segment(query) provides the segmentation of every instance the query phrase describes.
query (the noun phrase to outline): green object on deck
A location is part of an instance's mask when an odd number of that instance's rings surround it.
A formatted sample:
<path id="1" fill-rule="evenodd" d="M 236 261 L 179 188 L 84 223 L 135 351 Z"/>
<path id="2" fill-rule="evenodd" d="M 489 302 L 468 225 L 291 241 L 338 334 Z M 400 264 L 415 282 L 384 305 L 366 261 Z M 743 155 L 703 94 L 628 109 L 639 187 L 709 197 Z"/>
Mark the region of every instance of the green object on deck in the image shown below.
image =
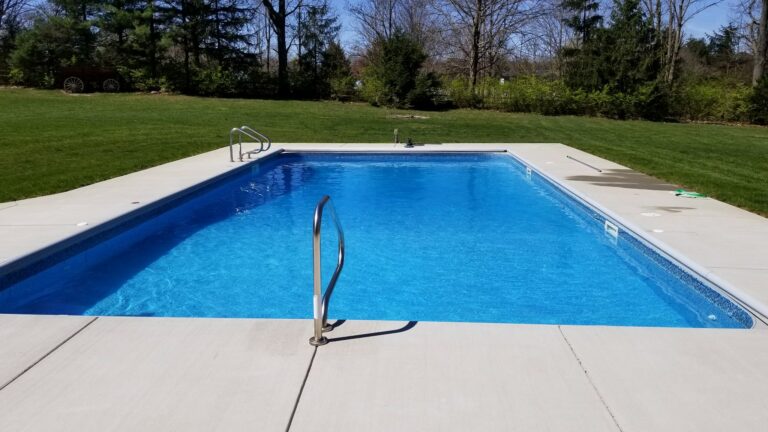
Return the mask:
<path id="1" fill-rule="evenodd" d="M 674 192 L 676 196 L 680 196 L 688 198 L 704 198 L 708 197 L 704 194 L 690 191 L 687 191 L 683 189 L 678 189 Z"/>

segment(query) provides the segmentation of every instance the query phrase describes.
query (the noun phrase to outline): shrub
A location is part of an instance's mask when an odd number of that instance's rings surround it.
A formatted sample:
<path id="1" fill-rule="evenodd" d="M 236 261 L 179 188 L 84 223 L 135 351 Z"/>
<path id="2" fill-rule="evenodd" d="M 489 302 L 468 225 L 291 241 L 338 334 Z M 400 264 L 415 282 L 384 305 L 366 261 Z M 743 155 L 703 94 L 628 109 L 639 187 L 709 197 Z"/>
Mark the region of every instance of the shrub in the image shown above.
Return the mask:
<path id="1" fill-rule="evenodd" d="M 416 80 L 414 87 L 407 95 L 407 105 L 413 108 L 425 110 L 430 110 L 446 108 L 448 105 L 445 95 L 441 90 L 441 83 L 438 77 L 433 73 L 420 73 Z"/>
<path id="2" fill-rule="evenodd" d="M 686 120 L 713 121 L 745 121 L 749 119 L 751 89 L 744 84 L 713 80 L 691 83 L 683 83 L 676 89 L 673 99 L 672 112 L 676 117 Z"/>

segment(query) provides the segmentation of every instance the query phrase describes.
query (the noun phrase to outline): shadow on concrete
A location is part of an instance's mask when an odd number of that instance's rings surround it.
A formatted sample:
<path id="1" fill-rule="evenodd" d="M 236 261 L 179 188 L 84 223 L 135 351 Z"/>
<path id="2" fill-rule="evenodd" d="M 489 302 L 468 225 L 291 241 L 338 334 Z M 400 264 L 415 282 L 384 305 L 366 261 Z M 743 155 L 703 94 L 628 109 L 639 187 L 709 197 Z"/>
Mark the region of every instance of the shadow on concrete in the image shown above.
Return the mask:
<path id="1" fill-rule="evenodd" d="M 652 209 L 658 210 L 670 213 L 680 213 L 686 210 L 695 210 L 695 208 L 693 207 L 685 207 L 665 206 L 654 206 L 656 207 L 652 207 Z"/>
<path id="2" fill-rule="evenodd" d="M 417 325 L 418 321 L 409 321 L 407 324 L 400 328 L 395 329 L 369 333 L 332 338 L 328 338 L 328 342 L 337 342 L 356 339 L 388 335 L 400 333 L 407 331 L 413 328 Z M 338 320 L 331 325 L 332 329 L 334 329 L 343 324 L 347 320 Z"/>
<path id="3" fill-rule="evenodd" d="M 586 175 L 572 176 L 565 178 L 569 180 L 587 182 L 600 186 L 634 189 L 673 191 L 677 188 L 673 185 L 660 183 L 655 179 L 644 174 L 628 169 L 611 169 L 603 171 L 601 175 Z"/>

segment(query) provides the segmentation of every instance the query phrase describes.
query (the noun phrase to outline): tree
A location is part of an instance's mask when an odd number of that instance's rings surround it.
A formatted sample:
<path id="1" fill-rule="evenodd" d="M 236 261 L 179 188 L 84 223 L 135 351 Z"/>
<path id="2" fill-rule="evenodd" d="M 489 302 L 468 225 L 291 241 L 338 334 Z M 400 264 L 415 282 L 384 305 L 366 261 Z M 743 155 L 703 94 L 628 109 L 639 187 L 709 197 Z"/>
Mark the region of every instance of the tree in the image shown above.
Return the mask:
<path id="1" fill-rule="evenodd" d="M 639 0 L 616 0 L 611 14 L 611 26 L 606 32 L 606 42 L 603 50 L 607 55 L 603 65 L 604 74 L 608 77 L 607 83 L 613 90 L 624 93 L 634 93 L 643 85 L 656 80 L 660 71 L 660 63 L 658 53 L 659 47 L 652 24 L 642 11 Z"/>
<path id="2" fill-rule="evenodd" d="M 606 88 L 613 93 L 634 93 L 644 85 L 656 81 L 661 71 L 659 51 L 661 47 L 652 24 L 643 11 L 638 0 L 615 0 L 611 14 L 610 25 L 606 28 L 596 28 L 591 30 L 590 36 L 580 48 L 573 50 L 566 63 L 565 80 L 569 87 L 591 91 L 599 91 Z"/>
<path id="3" fill-rule="evenodd" d="M 206 18 L 208 14 L 208 5 L 202 0 L 166 0 L 159 6 L 159 14 L 164 25 L 169 28 L 168 37 L 181 51 L 182 55 L 183 80 L 181 86 L 186 93 L 196 93 L 197 85 L 192 81 L 202 64 L 203 40 L 206 34 Z"/>
<path id="4" fill-rule="evenodd" d="M 486 71 L 491 69 L 508 55 L 510 39 L 523 25 L 531 20 L 538 11 L 534 8 L 534 4 L 526 0 L 443 0 L 440 6 L 441 15 L 447 29 L 447 42 L 460 57 L 464 70 L 468 77 L 472 93 L 480 76 Z"/>
<path id="5" fill-rule="evenodd" d="M 251 19 L 251 11 L 242 5 L 240 0 L 209 0 L 210 4 L 208 8 L 209 13 L 207 37 L 205 41 L 205 49 L 208 55 L 220 64 L 224 64 L 235 60 L 242 55 L 242 47 L 248 42 L 248 36 L 245 30 Z"/>
<path id="6" fill-rule="evenodd" d="M 369 47 L 377 40 L 382 38 L 386 39 L 391 37 L 395 32 L 399 30 L 406 34 L 428 52 L 435 53 L 439 44 L 439 30 L 432 13 L 436 0 L 359 0 L 350 6 L 349 11 L 355 18 L 357 22 L 357 32 L 363 44 Z"/>
<path id="7" fill-rule="evenodd" d="M 287 24 L 289 17 L 293 15 L 302 5 L 302 1 L 298 0 L 291 8 L 286 4 L 286 0 L 261 0 L 266 11 L 277 40 L 278 70 L 278 94 L 283 97 L 287 96 L 289 92 L 288 63 L 288 53 L 289 47 L 287 41 Z"/>
<path id="8" fill-rule="evenodd" d="M 707 52 L 708 62 L 712 65 L 723 70 L 727 75 L 736 62 L 738 39 L 738 30 L 735 24 L 731 23 L 721 27 L 710 36 L 707 46 Z"/>
<path id="9" fill-rule="evenodd" d="M 571 29 L 578 40 L 580 46 L 584 46 L 591 38 L 594 33 L 601 25 L 603 21 L 603 17 L 598 13 L 600 4 L 596 0 L 562 0 L 561 7 L 571 15 L 562 20 Z"/>
<path id="10" fill-rule="evenodd" d="M 132 33 L 141 20 L 143 10 L 148 6 L 140 0 L 104 0 L 99 14 L 94 23 L 99 27 L 98 40 L 100 62 L 112 65 L 126 65 L 132 62 L 132 48 L 131 39 Z"/>
<path id="11" fill-rule="evenodd" d="M 321 67 L 322 75 L 328 78 L 330 85 L 330 96 L 335 98 L 348 97 L 354 92 L 355 81 L 351 73 L 351 64 L 339 42 L 333 41 L 328 46 L 323 56 Z"/>
<path id="12" fill-rule="evenodd" d="M 27 8 L 29 0 L 0 0 L 0 82 L 2 82 L 7 72 L 7 66 L 11 53 L 15 48 L 15 39 L 21 31 L 24 25 L 22 16 Z"/>
<path id="13" fill-rule="evenodd" d="M 403 32 L 398 30 L 389 38 L 382 38 L 376 41 L 369 50 L 367 57 L 369 62 L 364 71 L 364 92 L 369 101 L 375 105 L 398 106 L 405 106 L 410 92 L 415 88 L 417 78 L 427 56 L 416 42 Z"/>
<path id="14" fill-rule="evenodd" d="M 572 45 L 564 47 L 561 53 L 563 74 L 566 84 L 570 87 L 591 90 L 599 89 L 603 84 L 599 69 L 601 65 L 595 63 L 605 54 L 601 51 L 600 43 L 594 41 L 602 29 L 603 17 L 597 13 L 599 9 L 599 2 L 588 0 L 564 0 L 561 4 L 566 16 L 562 21 L 572 32 L 575 40 Z"/>
<path id="15" fill-rule="evenodd" d="M 298 26 L 298 36 L 303 52 L 299 59 L 300 72 L 316 84 L 323 85 L 327 80 L 321 74 L 321 67 L 327 48 L 338 36 L 340 27 L 335 16 L 330 16 L 329 6 L 325 2 L 319 5 L 308 6 L 304 17 Z M 314 93 L 324 93 L 322 90 Z"/>
<path id="16" fill-rule="evenodd" d="M 83 62 L 81 50 L 72 42 L 82 38 L 78 33 L 82 28 L 72 25 L 70 18 L 53 16 L 48 18 L 40 17 L 36 18 L 30 29 L 20 34 L 16 41 L 16 47 L 10 58 L 10 65 L 15 74 L 14 80 L 20 84 L 42 87 L 51 87 L 54 77 L 57 70 L 64 66 L 69 66 Z"/>
<path id="17" fill-rule="evenodd" d="M 768 58 L 768 0 L 761 0 L 761 11 L 758 29 L 758 36 L 756 48 L 754 54 L 754 65 L 752 79 L 753 86 L 757 88 L 762 81 L 765 88 L 766 62 Z"/>
<path id="18" fill-rule="evenodd" d="M 358 26 L 357 30 L 364 43 L 370 46 L 379 40 L 391 38 L 398 29 L 405 31 L 402 24 L 398 22 L 398 10 L 401 4 L 401 0 L 363 0 L 351 5 L 349 9 L 350 13 L 355 17 Z"/>
<path id="19" fill-rule="evenodd" d="M 664 57 L 664 63 L 665 69 L 664 78 L 667 84 L 672 84 L 675 79 L 675 74 L 684 37 L 683 31 L 686 24 L 693 18 L 705 10 L 722 2 L 722 0 L 668 0 L 668 18 L 666 48 L 666 54 Z"/>

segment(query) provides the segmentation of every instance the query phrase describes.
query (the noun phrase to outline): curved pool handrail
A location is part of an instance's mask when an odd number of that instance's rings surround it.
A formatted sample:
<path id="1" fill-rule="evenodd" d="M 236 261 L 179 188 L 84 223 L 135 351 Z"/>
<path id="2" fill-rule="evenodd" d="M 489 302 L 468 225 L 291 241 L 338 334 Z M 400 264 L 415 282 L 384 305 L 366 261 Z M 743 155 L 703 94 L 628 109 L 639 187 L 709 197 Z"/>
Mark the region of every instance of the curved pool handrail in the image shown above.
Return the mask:
<path id="1" fill-rule="evenodd" d="M 344 233 L 334 207 L 329 196 L 325 195 L 320 200 L 315 210 L 313 225 L 313 301 L 314 335 L 309 341 L 311 345 L 316 346 L 324 345 L 329 341 L 323 335 L 323 331 L 329 331 L 333 328 L 327 324 L 328 306 L 335 286 L 344 264 L 345 250 Z M 323 295 L 322 290 L 321 261 L 321 232 L 323 213 L 326 205 L 337 230 L 338 240 L 338 259 L 336 267 Z"/>
<path id="2" fill-rule="evenodd" d="M 249 158 L 253 154 L 269 150 L 271 148 L 272 140 L 265 135 L 247 126 L 240 127 L 235 127 L 230 130 L 229 137 L 229 149 L 231 162 L 235 162 L 233 147 L 236 143 L 238 146 L 238 151 L 239 161 L 243 162 L 243 155 L 248 155 Z M 242 149 L 242 139 L 243 135 L 259 142 L 259 149 L 245 152 Z M 233 139 L 237 133 L 237 142 Z"/>
<path id="3" fill-rule="evenodd" d="M 239 127 L 242 131 L 247 133 L 245 134 L 254 139 L 259 139 L 261 151 L 266 151 L 270 149 L 272 144 L 271 139 L 262 133 L 246 125 Z M 256 134 L 256 137 L 252 136 Z M 266 141 L 266 147 L 264 146 Z"/>

